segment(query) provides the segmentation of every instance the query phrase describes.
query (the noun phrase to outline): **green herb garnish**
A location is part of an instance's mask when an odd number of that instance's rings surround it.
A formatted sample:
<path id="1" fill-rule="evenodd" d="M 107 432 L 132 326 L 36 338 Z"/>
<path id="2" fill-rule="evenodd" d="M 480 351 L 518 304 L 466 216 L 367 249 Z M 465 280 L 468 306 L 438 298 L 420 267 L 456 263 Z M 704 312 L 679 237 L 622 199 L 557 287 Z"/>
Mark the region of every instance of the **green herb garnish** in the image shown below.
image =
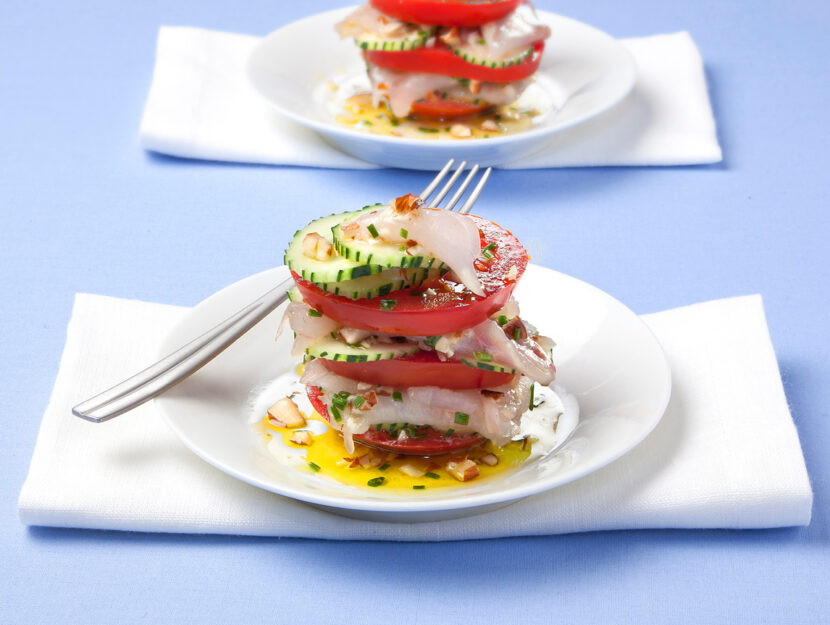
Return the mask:
<path id="1" fill-rule="evenodd" d="M 455 430 L 452 428 L 448 428 L 443 435 L 443 437 L 447 437 L 451 436 L 454 432 Z"/>
<path id="2" fill-rule="evenodd" d="M 393 396 L 393 400 L 397 402 L 401 402 L 402 400 L 402 393 L 399 391 L 394 391 L 392 395 Z"/>
<path id="3" fill-rule="evenodd" d="M 432 348 L 434 348 L 437 342 L 441 337 L 439 336 L 428 336 L 424 339 L 424 343 L 428 346 Z"/>
<path id="4" fill-rule="evenodd" d="M 474 350 L 473 354 L 477 360 L 484 362 L 492 362 L 492 357 L 489 353 L 485 352 L 477 351 Z"/>
<path id="5" fill-rule="evenodd" d="M 381 299 L 380 304 L 380 308 L 383 310 L 390 310 L 394 309 L 397 303 L 397 299 Z"/>
<path id="6" fill-rule="evenodd" d="M 375 477 L 377 478 L 370 479 L 367 483 L 368 486 L 372 487 L 376 487 L 380 486 L 385 482 L 385 478 L 383 477 Z"/>
<path id="7" fill-rule="evenodd" d="M 501 315 L 497 318 L 497 322 L 499 326 L 503 326 L 507 324 L 509 320 L 507 316 L 505 315 Z"/>
<path id="8" fill-rule="evenodd" d="M 342 419 L 342 417 L 338 409 L 335 405 L 331 405 L 330 409 L 335 420 L 335 421 L 339 423 Z"/>
<path id="9" fill-rule="evenodd" d="M 400 231 L 401 238 L 408 239 L 408 232 L 405 228 L 401 228 Z"/>
<path id="10" fill-rule="evenodd" d="M 320 472 L 321 468 L 320 466 L 313 462 L 308 462 L 308 464 L 309 468 L 310 468 L 316 472 Z"/>
<path id="11" fill-rule="evenodd" d="M 534 408 L 534 400 L 535 388 L 535 384 L 531 384 L 530 390 L 530 394 L 529 409 L 531 412 Z"/>
<path id="12" fill-rule="evenodd" d="M 521 336 L 521 328 L 517 326 L 518 327 L 514 328 L 513 335 L 514 340 L 520 340 Z"/>
<path id="13" fill-rule="evenodd" d="M 378 238 L 379 234 L 374 224 L 369 224 L 367 227 L 370 233 L 373 237 L 374 238 Z"/>
<path id="14" fill-rule="evenodd" d="M 469 415 L 465 413 L 459 412 L 455 412 L 454 422 L 461 425 L 468 425 L 469 421 Z"/>
<path id="15" fill-rule="evenodd" d="M 435 128 L 419 127 L 418 130 L 425 133 L 438 133 L 439 129 Z"/>
<path id="16" fill-rule="evenodd" d="M 309 308 L 308 313 L 309 316 L 316 317 L 323 317 L 322 313 L 312 308 Z"/>
<path id="17" fill-rule="evenodd" d="M 414 485 L 413 484 L 412 489 L 419 490 L 425 489 L 425 485 Z"/>
<path id="18" fill-rule="evenodd" d="M 433 472 L 426 472 L 424 477 L 428 477 L 432 479 L 439 479 L 440 477 L 441 476 Z"/>
<path id="19" fill-rule="evenodd" d="M 379 471 L 385 471 L 391 466 L 389 463 L 385 463 L 379 467 Z"/>
<path id="20" fill-rule="evenodd" d="M 365 400 L 362 396 L 358 396 L 354 398 L 353 403 L 354 408 L 360 408 L 360 406 L 362 406 L 365 401 Z"/>

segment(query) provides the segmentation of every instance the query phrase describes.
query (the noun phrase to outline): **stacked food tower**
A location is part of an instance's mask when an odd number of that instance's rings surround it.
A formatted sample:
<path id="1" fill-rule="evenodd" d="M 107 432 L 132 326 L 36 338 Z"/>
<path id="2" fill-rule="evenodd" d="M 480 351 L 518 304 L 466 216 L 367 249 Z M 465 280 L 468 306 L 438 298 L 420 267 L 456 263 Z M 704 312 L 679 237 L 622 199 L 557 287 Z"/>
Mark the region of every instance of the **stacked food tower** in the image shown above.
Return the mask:
<path id="1" fill-rule="evenodd" d="M 512 292 L 527 267 L 528 254 L 513 234 L 484 218 L 426 207 L 417 196 L 407 195 L 383 204 L 318 219 L 296 233 L 284 256 L 297 284 L 285 316 L 295 334 L 294 353 L 304 357 L 303 381 L 313 406 L 342 436 L 347 454 L 355 451 L 355 442 L 391 453 L 418 456 L 452 455 L 455 478 L 465 480 L 477 476 L 476 462 L 465 455 L 488 440 L 499 446 L 519 437 L 521 416 L 533 405 L 533 383 L 548 385 L 556 373 L 550 355 L 553 343 L 520 317 Z"/>
<path id="2" fill-rule="evenodd" d="M 539 66 L 550 29 L 539 20 L 531 4 L 525 0 L 370 0 L 337 24 L 336 28 L 342 38 L 354 38 L 365 59 L 375 107 L 383 101 L 397 118 L 412 116 L 445 120 L 470 117 L 515 102 L 530 83 Z"/>

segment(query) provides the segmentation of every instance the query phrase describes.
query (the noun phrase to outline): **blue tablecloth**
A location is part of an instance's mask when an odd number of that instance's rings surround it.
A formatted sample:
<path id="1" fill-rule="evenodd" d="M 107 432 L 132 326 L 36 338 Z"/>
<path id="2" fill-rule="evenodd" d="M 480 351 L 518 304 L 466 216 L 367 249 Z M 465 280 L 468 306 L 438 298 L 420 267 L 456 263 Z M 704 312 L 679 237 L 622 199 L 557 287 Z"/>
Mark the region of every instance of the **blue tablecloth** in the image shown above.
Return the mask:
<path id="1" fill-rule="evenodd" d="M 719 297 L 758 292 L 763 294 L 773 339 L 815 492 L 814 520 L 809 528 L 760 531 L 641 531 L 437 544 L 389 544 L 152 535 L 24 528 L 14 508 L 57 368 L 73 296 L 79 290 L 190 306 L 230 282 L 280 263 L 283 245 L 296 226 L 317 215 L 422 187 L 424 173 L 386 170 L 362 172 L 244 166 L 182 161 L 142 153 L 135 137 L 151 74 L 156 33 L 160 24 L 183 24 L 259 34 L 338 2 L 174 0 L 125 4 L 98 0 L 81 3 L 7 1 L 0 10 L 0 138 L 0 281 L 5 297 L 1 310 L 0 403 L 5 429 L 0 441 L 3 510 L 0 520 L 0 623 L 266 622 L 302 623 L 583 622 L 606 623 L 821 623 L 830 619 L 827 597 L 830 558 L 827 493 L 830 386 L 827 329 L 830 288 L 830 213 L 826 212 L 830 4 L 814 0 L 786 3 L 539 0 L 537 6 L 588 22 L 620 38 L 689 29 L 703 53 L 725 161 L 715 167 L 498 171 L 479 208 L 512 229 L 528 246 L 535 261 L 591 282 L 643 313 Z"/>

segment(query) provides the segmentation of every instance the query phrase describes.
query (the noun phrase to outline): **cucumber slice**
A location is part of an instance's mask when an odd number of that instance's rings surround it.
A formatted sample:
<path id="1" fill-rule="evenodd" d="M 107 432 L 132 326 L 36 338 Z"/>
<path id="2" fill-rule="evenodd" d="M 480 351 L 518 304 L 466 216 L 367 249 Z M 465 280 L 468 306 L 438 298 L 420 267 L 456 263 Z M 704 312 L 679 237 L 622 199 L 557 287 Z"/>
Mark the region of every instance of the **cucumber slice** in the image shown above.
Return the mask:
<path id="1" fill-rule="evenodd" d="M 331 235 L 332 227 L 345 220 L 353 219 L 364 211 L 357 211 L 332 215 L 314 220 L 305 227 L 296 232 L 284 255 L 284 263 L 293 271 L 300 275 L 303 279 L 317 283 L 328 283 L 355 279 L 381 272 L 385 268 L 377 264 L 373 265 L 350 260 L 335 255 L 325 260 L 318 260 L 309 258 L 303 254 L 303 239 L 310 233 L 316 233 L 331 242 Z M 372 206 L 362 209 L 367 210 L 376 207 Z"/>
<path id="2" fill-rule="evenodd" d="M 321 290 L 349 298 L 354 300 L 382 296 L 401 289 L 418 286 L 429 279 L 440 277 L 444 272 L 442 270 L 423 268 L 415 268 L 399 269 L 387 269 L 379 273 L 357 279 L 326 283 L 313 283 Z"/>
<path id="3" fill-rule="evenodd" d="M 460 57 L 467 62 L 476 65 L 496 69 L 501 69 L 521 64 L 524 61 L 532 56 L 535 48 L 532 46 L 518 55 L 498 61 L 495 61 L 477 57 L 474 52 L 469 51 L 459 48 L 451 48 L 454 54 Z"/>
<path id="4" fill-rule="evenodd" d="M 366 241 L 344 238 L 340 227 L 342 223 L 349 221 L 366 212 L 383 208 L 385 205 L 376 205 L 371 207 L 367 207 L 362 211 L 355 213 L 355 217 L 344 219 L 333 226 L 331 230 L 333 243 L 338 255 L 353 262 L 379 265 L 385 268 L 417 268 L 437 270 L 449 270 L 448 266 L 434 256 L 426 255 L 410 255 L 400 244 L 375 241 Z"/>
<path id="5" fill-rule="evenodd" d="M 476 368 L 484 370 L 511 374 L 515 374 L 517 371 L 512 367 L 493 362 L 480 360 L 473 358 L 461 358 L 460 361 L 465 365 L 472 368 Z"/>
<path id="6" fill-rule="evenodd" d="M 364 50 L 401 51 L 412 50 L 418 48 L 423 47 L 427 42 L 435 33 L 436 28 L 432 27 L 420 30 L 416 32 L 409 32 L 408 36 L 396 38 L 384 38 L 376 33 L 365 33 L 360 36 L 355 38 L 355 43 Z"/>
<path id="7" fill-rule="evenodd" d="M 324 338 L 306 349 L 307 354 L 314 357 L 337 361 L 350 362 L 365 362 L 397 358 L 412 354 L 419 350 L 418 343 L 408 343 L 380 342 L 370 338 L 352 346 L 337 338 Z"/>

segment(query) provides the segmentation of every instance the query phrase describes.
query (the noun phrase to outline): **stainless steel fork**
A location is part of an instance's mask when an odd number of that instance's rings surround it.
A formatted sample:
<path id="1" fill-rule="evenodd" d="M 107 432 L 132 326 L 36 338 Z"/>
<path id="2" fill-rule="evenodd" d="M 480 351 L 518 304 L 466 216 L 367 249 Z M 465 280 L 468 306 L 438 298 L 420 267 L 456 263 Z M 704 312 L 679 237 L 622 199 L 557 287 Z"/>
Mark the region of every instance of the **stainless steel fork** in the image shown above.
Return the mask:
<path id="1" fill-rule="evenodd" d="M 293 285 L 293 280 L 288 278 L 253 302 L 249 304 L 195 339 L 156 363 L 107 390 L 75 406 L 71 411 L 78 417 L 98 423 L 111 419 L 135 408 L 166 391 L 191 375 L 218 355 L 286 300 L 288 291 Z M 451 158 L 419 196 L 427 205 L 438 207 L 453 188 L 466 167 L 466 162 L 460 163 L 448 181 L 433 198 L 433 194 L 455 163 Z M 462 197 L 479 172 L 479 166 L 474 164 L 464 180 L 443 208 L 452 210 Z M 458 212 L 467 213 L 478 198 L 491 173 L 488 167 Z"/>

